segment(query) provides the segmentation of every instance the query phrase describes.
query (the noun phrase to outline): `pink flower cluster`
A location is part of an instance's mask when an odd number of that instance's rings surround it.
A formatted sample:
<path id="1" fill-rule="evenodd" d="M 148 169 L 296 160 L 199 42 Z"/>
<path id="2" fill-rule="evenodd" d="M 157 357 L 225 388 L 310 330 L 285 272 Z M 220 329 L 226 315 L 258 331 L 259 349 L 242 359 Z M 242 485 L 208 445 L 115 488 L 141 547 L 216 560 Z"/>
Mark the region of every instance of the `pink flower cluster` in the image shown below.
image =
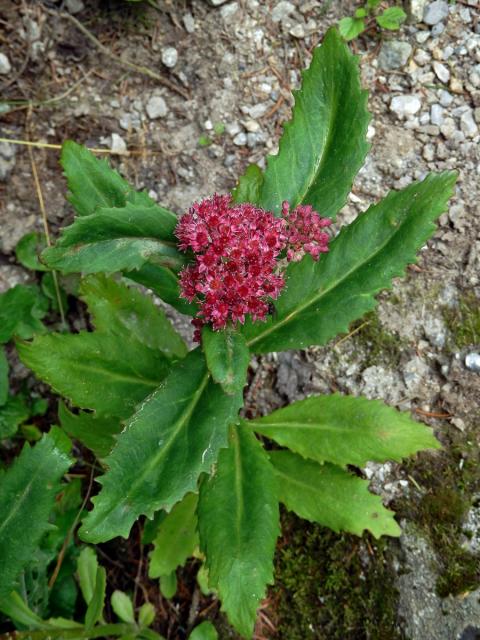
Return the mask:
<path id="1" fill-rule="evenodd" d="M 288 202 L 283 204 L 283 218 L 276 218 L 273 214 L 246 203 L 231 206 L 231 195 L 215 196 L 194 204 L 181 219 L 176 229 L 180 249 L 184 251 L 191 249 L 195 254 L 195 262 L 183 269 L 180 275 L 181 296 L 191 302 L 196 302 L 200 307 L 199 317 L 192 321 L 197 328 L 196 340 L 199 340 L 200 329 L 203 324 L 210 323 L 214 330 L 222 329 L 230 321 L 244 323 L 247 313 L 255 320 L 264 320 L 269 310 L 269 300 L 277 299 L 285 283 L 279 259 L 285 249 L 288 261 L 299 260 L 307 251 L 316 260 L 322 252 L 328 251 L 328 236 L 322 229 L 330 224 L 330 220 L 323 219 L 308 206 L 300 206 L 289 212 Z"/>

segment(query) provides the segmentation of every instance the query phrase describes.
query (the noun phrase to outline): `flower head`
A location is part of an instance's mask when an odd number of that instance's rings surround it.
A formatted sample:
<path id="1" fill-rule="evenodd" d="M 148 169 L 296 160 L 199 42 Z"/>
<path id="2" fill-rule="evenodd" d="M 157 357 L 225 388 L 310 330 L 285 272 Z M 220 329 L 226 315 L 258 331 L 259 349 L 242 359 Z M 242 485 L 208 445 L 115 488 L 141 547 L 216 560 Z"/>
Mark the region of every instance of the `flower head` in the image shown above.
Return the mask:
<path id="1" fill-rule="evenodd" d="M 247 314 L 254 320 L 264 320 L 269 311 L 269 301 L 277 298 L 285 284 L 280 258 L 285 250 L 287 260 L 298 260 L 307 251 L 314 259 L 318 259 L 319 254 L 327 250 L 328 234 L 319 230 L 329 224 L 309 207 L 298 207 L 289 213 L 288 202 L 283 205 L 284 218 L 276 218 L 273 214 L 248 203 L 231 205 L 231 195 L 216 195 L 193 205 L 181 219 L 176 229 L 180 249 L 184 251 L 191 250 L 195 253 L 195 262 L 183 269 L 180 275 L 181 296 L 191 302 L 196 302 L 201 307 L 198 316 L 193 322 L 197 330 L 196 335 L 197 341 L 202 324 L 210 323 L 215 330 L 221 329 L 229 323 L 244 322 Z"/>

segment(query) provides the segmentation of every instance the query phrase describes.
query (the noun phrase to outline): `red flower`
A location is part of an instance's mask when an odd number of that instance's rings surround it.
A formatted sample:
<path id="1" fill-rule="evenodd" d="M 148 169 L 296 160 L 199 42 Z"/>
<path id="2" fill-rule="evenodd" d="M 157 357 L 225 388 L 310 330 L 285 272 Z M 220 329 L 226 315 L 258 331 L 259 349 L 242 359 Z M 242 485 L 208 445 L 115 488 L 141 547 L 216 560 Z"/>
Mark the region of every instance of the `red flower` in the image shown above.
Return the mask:
<path id="1" fill-rule="evenodd" d="M 215 195 L 194 205 L 180 220 L 176 230 L 181 251 L 191 249 L 196 255 L 196 262 L 186 267 L 180 274 L 181 296 L 191 302 L 196 302 L 200 307 L 199 316 L 193 322 L 197 329 L 195 337 L 198 341 L 201 326 L 208 322 L 215 330 L 222 329 L 229 322 L 244 323 L 247 313 L 255 320 L 264 320 L 269 310 L 269 300 L 277 299 L 285 283 L 279 259 L 285 248 L 287 260 L 299 260 L 305 252 L 310 253 L 314 259 L 318 259 L 320 253 L 327 251 L 328 235 L 320 230 L 330 224 L 330 220 L 323 219 L 308 206 L 299 206 L 290 213 L 288 203 L 283 204 L 283 218 L 276 218 L 272 214 L 247 203 L 231 206 L 231 195 Z"/>

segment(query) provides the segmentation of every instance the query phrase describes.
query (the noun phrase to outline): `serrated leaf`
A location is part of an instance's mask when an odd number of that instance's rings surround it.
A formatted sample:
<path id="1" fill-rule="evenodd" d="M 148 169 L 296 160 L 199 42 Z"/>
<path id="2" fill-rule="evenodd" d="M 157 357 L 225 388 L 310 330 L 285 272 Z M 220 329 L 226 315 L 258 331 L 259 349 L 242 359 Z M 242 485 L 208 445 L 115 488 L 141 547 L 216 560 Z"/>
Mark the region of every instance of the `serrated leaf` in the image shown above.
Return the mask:
<path id="1" fill-rule="evenodd" d="M 104 567 L 98 565 L 96 574 L 95 585 L 91 599 L 88 605 L 85 617 L 85 629 L 87 633 L 92 630 L 95 624 L 99 621 L 102 616 L 104 605 L 106 589 L 106 571 Z"/>
<path id="2" fill-rule="evenodd" d="M 80 553 L 77 562 L 77 570 L 79 585 L 85 602 L 88 606 L 93 596 L 96 582 L 97 571 L 99 566 L 95 550 L 91 547 L 85 546 Z"/>
<path id="3" fill-rule="evenodd" d="M 103 417 L 90 412 L 80 411 L 77 415 L 68 410 L 64 403 L 60 403 L 58 410 L 59 419 L 62 427 L 71 437 L 79 441 L 94 452 L 98 458 L 104 458 L 109 454 L 115 445 L 116 441 L 114 436 L 120 432 L 123 427 L 120 417 L 111 416 Z"/>
<path id="4" fill-rule="evenodd" d="M 189 637 L 189 640 L 218 640 L 218 634 L 215 628 L 212 623 L 208 621 L 205 621 L 196 627 L 195 627 Z"/>
<path id="5" fill-rule="evenodd" d="M 40 262 L 39 257 L 41 253 L 47 246 L 46 242 L 45 233 L 32 232 L 23 236 L 17 244 L 15 250 L 17 261 L 26 268 L 35 271 L 45 271 L 48 269 Z"/>
<path id="6" fill-rule="evenodd" d="M 399 7 L 390 7 L 385 10 L 382 14 L 376 17 L 376 20 L 380 27 L 390 30 L 398 30 L 407 17 L 406 13 Z"/>
<path id="7" fill-rule="evenodd" d="M 368 530 L 377 538 L 383 535 L 399 536 L 401 531 L 394 518 L 394 513 L 386 509 L 382 504 L 381 498 L 368 491 L 368 482 L 357 477 L 335 465 L 327 463 L 320 465 L 288 451 L 271 451 L 270 457 L 279 481 L 280 500 L 288 509 L 293 511 L 303 518 L 327 526 L 336 532 L 345 531 L 361 536 L 364 530 Z"/>
<path id="8" fill-rule="evenodd" d="M 198 545 L 197 522 L 196 510 L 198 498 L 196 494 L 189 493 L 182 499 L 162 521 L 159 526 L 153 543 L 155 547 L 150 554 L 149 567 L 149 577 L 156 578 L 174 572 L 178 566 L 183 566 L 188 558 L 193 555 L 194 550 Z"/>
<path id="9" fill-rule="evenodd" d="M 259 201 L 263 179 L 263 173 L 259 166 L 255 164 L 251 164 L 247 168 L 244 174 L 239 178 L 237 186 L 233 189 L 232 194 L 233 202 L 237 204 L 246 202 L 255 204 Z"/>
<path id="10" fill-rule="evenodd" d="M 19 394 L 15 396 L 9 396 L 6 403 L 0 407 L 0 441 L 13 436 L 17 431 L 18 427 L 30 417 L 30 410 L 23 395 Z"/>
<path id="11" fill-rule="evenodd" d="M 70 458 L 58 449 L 49 435 L 44 435 L 41 441 L 32 448 L 26 444 L 21 453 L 3 475 L 0 485 L 0 598 L 7 596 L 12 589 L 15 579 L 34 553 L 42 536 L 49 527 L 48 518 L 60 485 L 60 480 L 71 464 Z"/>
<path id="12" fill-rule="evenodd" d="M 146 263 L 139 269 L 135 271 L 128 271 L 124 272 L 124 276 L 152 290 L 156 295 L 182 313 L 188 315 L 195 315 L 198 311 L 197 305 L 188 302 L 180 297 L 180 290 L 178 276 L 171 269 L 150 263 Z"/>
<path id="13" fill-rule="evenodd" d="M 225 611 L 231 624 L 244 636 L 250 638 L 253 632 L 258 607 L 266 592 L 266 585 L 273 581 L 273 556 L 279 529 L 278 497 L 276 479 L 266 453 L 254 435 L 246 430 L 232 428 L 229 448 L 221 451 L 213 475 L 201 484 L 198 509 L 198 523 L 201 548 L 206 556 L 205 564 L 209 573 L 209 585 L 217 589 Z"/>
<path id="14" fill-rule="evenodd" d="M 197 349 L 188 354 L 186 358 L 173 365 L 170 373 L 159 388 L 145 400 L 118 437 L 117 445 L 105 462 L 109 470 L 99 479 L 103 489 L 93 500 L 95 507 L 87 516 L 80 531 L 82 538 L 92 542 L 106 541 L 118 535 L 127 537 L 135 520 L 142 514 L 150 518 L 159 508 L 168 511 L 190 491 L 195 491 L 198 478 L 202 472 L 208 472 L 217 458 L 219 449 L 227 444 L 227 426 L 235 419 L 242 400 L 240 396 L 226 396 L 220 386 L 211 382 L 201 350 Z"/>
<path id="15" fill-rule="evenodd" d="M 111 605 L 113 610 L 117 616 L 119 618 L 123 621 L 129 623 L 135 623 L 135 619 L 133 605 L 131 598 L 127 594 L 120 590 L 115 590 L 111 597 Z"/>
<path id="16" fill-rule="evenodd" d="M 170 365 L 168 360 L 159 351 L 150 349 L 132 338 L 127 341 L 113 334 L 90 333 L 83 332 L 75 335 L 52 334 L 37 337 L 31 342 L 18 343 L 17 348 L 22 362 L 57 392 L 69 399 L 80 408 L 92 409 L 103 415 L 129 417 L 137 404 L 156 388 L 166 375 Z"/>
<path id="17" fill-rule="evenodd" d="M 435 230 L 434 220 L 445 210 L 456 179 L 456 173 L 446 172 L 438 175 L 432 174 L 421 182 L 417 182 L 398 192 L 392 192 L 378 204 L 372 206 L 352 223 L 343 229 L 331 244 L 329 253 L 323 255 L 317 263 L 308 255 L 299 263 L 291 263 L 287 271 L 287 282 L 284 292 L 276 302 L 276 316 L 263 323 L 246 323 L 244 332 L 251 351 L 257 353 L 303 348 L 312 345 L 322 345 L 339 333 L 347 332 L 350 323 L 372 309 L 376 304 L 375 295 L 383 289 L 390 287 L 392 278 L 403 275 L 407 265 L 416 261 L 416 254 Z"/>
<path id="18" fill-rule="evenodd" d="M 205 355 L 208 368 L 215 382 L 219 383 L 227 394 L 242 392 L 246 382 L 247 371 L 250 359 L 250 354 L 243 335 L 237 331 L 230 329 L 214 331 L 207 325 L 202 330 L 202 347 Z"/>
<path id="19" fill-rule="evenodd" d="M 87 304 L 95 327 L 97 331 L 114 333 L 128 340 L 131 336 L 153 349 L 157 349 L 169 356 L 185 357 L 187 350 L 186 346 L 179 334 L 175 331 L 163 310 L 155 306 L 152 300 L 133 287 L 129 287 L 115 279 L 100 275 L 83 278 L 80 289 L 80 296 Z"/>
<path id="20" fill-rule="evenodd" d="M 0 408 L 7 402 L 9 385 L 9 379 L 8 375 L 9 371 L 9 367 L 8 362 L 4 348 L 0 346 Z"/>
<path id="21" fill-rule="evenodd" d="M 369 147 L 366 141 L 366 133 L 370 116 L 366 108 L 367 93 L 361 89 L 357 60 L 342 41 L 335 29 L 327 31 L 322 47 L 315 49 L 310 67 L 303 74 L 301 90 L 294 92 L 295 104 L 291 121 L 285 124 L 278 155 L 268 157 L 258 205 L 279 215 L 283 201 L 287 200 L 293 208 L 300 203 L 311 204 L 322 216 L 333 217 L 344 204 L 355 176 L 362 164 Z"/>
<path id="22" fill-rule="evenodd" d="M 102 208 L 92 215 L 76 218 L 73 224 L 63 229 L 55 246 L 45 249 L 42 254 L 42 259 L 49 268 L 61 270 L 66 273 L 79 272 L 86 274 L 139 269 L 149 260 L 179 270 L 185 263 L 185 257 L 177 250 L 177 242 L 173 234 L 177 221 L 176 217 L 166 210 L 128 203 L 122 208 Z"/>
<path id="23" fill-rule="evenodd" d="M 61 164 L 68 182 L 69 193 L 68 198 L 79 216 L 86 216 L 92 214 L 100 208 L 105 207 L 123 207 L 129 202 L 135 202 L 146 206 L 157 207 L 156 203 L 145 193 L 138 193 L 104 160 L 96 157 L 93 153 L 83 146 L 69 140 L 62 145 Z"/>
<path id="24" fill-rule="evenodd" d="M 15 336 L 25 339 L 28 339 L 37 333 L 45 332 L 45 327 L 40 321 L 46 314 L 48 310 L 48 301 L 41 293 L 39 289 L 36 285 L 16 285 L 0 295 L 0 343 L 5 343 Z"/>
<path id="25" fill-rule="evenodd" d="M 440 447 L 430 428 L 412 420 L 409 415 L 400 412 L 377 400 L 333 394 L 326 396 L 312 397 L 292 404 L 263 417 L 243 422 L 244 425 L 305 457 L 321 462 L 328 461 L 341 466 L 350 465 L 364 466 L 368 461 L 384 462 L 388 460 L 398 461 L 423 449 Z"/>
<path id="26" fill-rule="evenodd" d="M 364 18 L 354 17 L 345 17 L 339 21 L 338 26 L 340 35 L 347 41 L 349 41 L 355 38 L 363 32 L 366 27 Z"/>

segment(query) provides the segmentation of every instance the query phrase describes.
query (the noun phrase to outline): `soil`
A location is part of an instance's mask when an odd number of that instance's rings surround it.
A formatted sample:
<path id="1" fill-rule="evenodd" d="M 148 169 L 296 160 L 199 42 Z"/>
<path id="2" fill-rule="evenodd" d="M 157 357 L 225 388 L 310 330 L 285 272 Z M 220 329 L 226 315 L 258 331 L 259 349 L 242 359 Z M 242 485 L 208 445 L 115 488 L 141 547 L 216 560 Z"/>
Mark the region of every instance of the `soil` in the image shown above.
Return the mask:
<path id="1" fill-rule="evenodd" d="M 347 223 L 390 190 L 401 188 L 432 170 L 456 169 L 459 173 L 456 194 L 433 239 L 422 249 L 418 262 L 380 298 L 378 309 L 328 346 L 255 358 L 246 409 L 250 415 L 263 414 L 309 394 L 338 391 L 381 399 L 432 426 L 445 449 L 439 454 L 425 454 L 406 464 L 369 465 L 364 472 L 386 503 L 398 509 L 404 534 L 399 542 L 339 536 L 285 517 L 285 533 L 276 558 L 277 581 L 259 615 L 256 638 L 338 638 L 353 640 L 368 638 L 441 639 L 480 638 L 480 533 L 479 529 L 480 371 L 467 365 L 480 350 L 480 218 L 478 214 L 480 162 L 480 10 L 475 0 L 449 4 L 449 17 L 430 25 L 413 16 L 397 33 L 370 30 L 350 45 L 359 55 L 364 86 L 369 90 L 371 151 L 339 220 Z M 56 147 L 69 138 L 106 152 L 112 163 L 137 187 L 180 214 L 201 197 L 230 191 L 249 162 L 264 164 L 265 155 L 276 151 L 282 123 L 289 117 L 293 90 L 327 28 L 360 5 L 354 1 L 242 0 L 219 3 L 196 0 L 133 2 L 0 0 L 0 52 L 7 56 L 11 69 L 0 74 L 0 137 L 18 141 L 13 145 L 0 141 L 0 292 L 32 276 L 15 262 L 14 246 L 25 233 L 44 228 L 29 153 L 21 141 L 41 142 L 32 149 L 52 236 L 72 218 Z M 215 621 L 221 638 L 234 638 L 213 599 L 200 596 L 194 578 L 197 564 L 193 562 L 179 576 L 179 590 L 173 602 L 162 599 L 156 583 L 145 578 L 145 549 L 137 540 L 125 548 L 114 542 L 101 549 L 111 586 L 135 590 L 138 606 L 147 597 L 158 606 L 157 627 L 168 639 L 184 638 L 189 626 L 207 616 Z M 401 96 L 411 105 L 418 99 L 419 109 L 399 109 L 393 98 Z M 189 324 L 177 317 L 176 323 L 191 338 Z M 128 62 L 147 68 L 147 73 L 130 69 Z M 124 574 L 118 571 L 118 560 L 127 562 Z M 350 548 L 356 560 L 344 562 Z M 410 2 L 415 7 L 440 3 Z"/>

